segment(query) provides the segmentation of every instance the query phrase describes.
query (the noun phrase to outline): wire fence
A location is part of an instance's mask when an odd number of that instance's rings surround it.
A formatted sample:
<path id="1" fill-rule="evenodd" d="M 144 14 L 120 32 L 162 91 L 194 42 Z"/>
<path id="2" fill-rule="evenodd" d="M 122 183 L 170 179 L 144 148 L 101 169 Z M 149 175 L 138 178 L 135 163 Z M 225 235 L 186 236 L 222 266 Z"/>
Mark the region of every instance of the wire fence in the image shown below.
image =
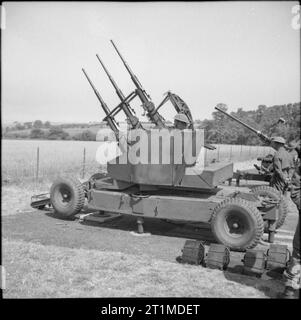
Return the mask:
<path id="1" fill-rule="evenodd" d="M 205 149 L 205 163 L 216 162 L 226 161 L 230 161 L 238 162 L 250 160 L 265 156 L 269 154 L 273 154 L 274 150 L 270 147 L 262 146 L 258 146 L 236 145 L 227 145 L 218 144 L 214 145 L 216 148 L 215 150 L 211 150 Z"/>

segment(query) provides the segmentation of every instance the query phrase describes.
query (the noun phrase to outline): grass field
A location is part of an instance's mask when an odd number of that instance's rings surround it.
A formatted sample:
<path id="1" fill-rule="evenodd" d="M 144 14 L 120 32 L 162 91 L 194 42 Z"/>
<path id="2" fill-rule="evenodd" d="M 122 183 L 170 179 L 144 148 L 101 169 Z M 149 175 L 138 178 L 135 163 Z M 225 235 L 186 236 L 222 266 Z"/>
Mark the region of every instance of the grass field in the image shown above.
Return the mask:
<path id="1" fill-rule="evenodd" d="M 136 255 L 119 252 L 108 252 L 97 250 L 75 249 L 53 246 L 44 246 L 39 244 L 21 241 L 4 241 L 4 254 L 8 273 L 7 283 L 8 291 L 6 297 L 15 298 L 21 297 L 26 298 L 91 297 L 202 297 L 229 298 L 267 298 L 265 292 L 275 294 L 283 288 L 280 281 L 269 281 L 265 283 L 259 279 L 235 274 L 225 274 L 221 271 L 209 269 L 197 266 L 185 265 L 149 258 L 147 254 Z M 22 265 L 17 264 L 16 257 L 22 260 Z"/>
<path id="2" fill-rule="evenodd" d="M 95 173 L 100 169 L 100 165 L 96 162 L 95 157 L 96 151 L 100 143 L 96 142 L 70 141 L 28 140 L 2 140 L 2 181 L 9 183 L 20 183 L 24 179 L 28 182 L 35 180 L 37 171 L 37 149 L 39 146 L 39 165 L 38 176 L 40 180 L 47 179 L 53 179 L 56 175 L 65 174 L 72 174 L 78 177 L 82 176 L 83 166 L 84 148 L 85 150 L 85 174 L 87 175 Z"/>

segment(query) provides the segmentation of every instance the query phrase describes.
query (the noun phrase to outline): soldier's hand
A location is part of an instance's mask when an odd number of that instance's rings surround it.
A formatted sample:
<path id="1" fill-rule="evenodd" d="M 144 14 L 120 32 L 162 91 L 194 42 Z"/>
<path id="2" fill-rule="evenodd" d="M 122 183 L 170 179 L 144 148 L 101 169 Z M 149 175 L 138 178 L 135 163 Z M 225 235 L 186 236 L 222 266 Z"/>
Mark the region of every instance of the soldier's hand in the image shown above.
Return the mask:
<path id="1" fill-rule="evenodd" d="M 285 187 L 288 191 L 289 190 L 291 189 L 291 179 L 289 178 L 285 178 Z"/>

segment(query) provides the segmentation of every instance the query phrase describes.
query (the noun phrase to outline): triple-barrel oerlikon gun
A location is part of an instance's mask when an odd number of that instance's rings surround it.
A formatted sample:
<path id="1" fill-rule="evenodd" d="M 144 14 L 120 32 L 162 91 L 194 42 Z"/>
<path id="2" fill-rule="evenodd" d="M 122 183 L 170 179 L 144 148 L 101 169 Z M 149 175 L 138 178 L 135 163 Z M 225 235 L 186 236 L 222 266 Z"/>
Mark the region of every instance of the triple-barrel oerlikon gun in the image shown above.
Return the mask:
<path id="1" fill-rule="evenodd" d="M 126 96 L 122 92 L 100 58 L 98 54 L 96 55 L 98 60 L 101 64 L 111 83 L 115 89 L 115 91 L 121 101 L 116 107 L 109 111 L 109 109 L 102 99 L 89 78 L 88 78 L 86 72 L 85 74 L 104 110 L 106 115 L 104 119 L 114 132 L 117 139 L 116 132 L 117 129 L 115 117 L 122 109 L 126 116 L 127 120 L 131 127 L 131 129 L 144 129 L 138 118 L 133 114 L 134 110 L 131 108 L 130 103 L 136 96 L 141 100 L 144 111 L 151 122 L 158 128 L 167 128 L 168 126 L 162 115 L 157 111 L 168 101 L 170 100 L 177 113 L 184 113 L 187 117 L 190 123 L 188 126 L 189 129 L 193 129 L 193 119 L 189 108 L 185 102 L 177 95 L 169 91 L 167 92 L 166 96 L 156 109 L 149 95 L 143 87 L 137 77 L 133 72 L 121 54 L 114 42 L 111 40 L 112 45 L 121 59 L 133 82 L 136 88 L 133 92 Z M 215 149 L 214 146 L 205 143 L 204 147 L 211 150 Z"/>

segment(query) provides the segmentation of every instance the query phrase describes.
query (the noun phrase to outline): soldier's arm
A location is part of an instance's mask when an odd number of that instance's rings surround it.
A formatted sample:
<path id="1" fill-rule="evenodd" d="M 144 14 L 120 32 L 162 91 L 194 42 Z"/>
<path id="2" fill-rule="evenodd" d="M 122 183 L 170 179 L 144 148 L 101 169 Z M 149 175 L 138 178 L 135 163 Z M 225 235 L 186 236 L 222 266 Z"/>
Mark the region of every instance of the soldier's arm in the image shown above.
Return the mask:
<path id="1" fill-rule="evenodd" d="M 294 166 L 290 166 L 289 171 L 289 177 L 292 178 L 295 171 L 295 164 Z"/>
<path id="2" fill-rule="evenodd" d="M 279 177 L 280 177 L 282 181 L 285 181 L 285 178 L 282 171 L 282 166 L 281 159 L 279 157 L 275 156 L 274 158 L 273 165 L 274 172 L 276 172 Z"/>
<path id="3" fill-rule="evenodd" d="M 291 191 L 291 198 L 293 201 L 297 206 L 299 210 L 299 214 L 300 212 L 300 194 L 301 190 L 300 185 L 300 166 L 294 173 L 292 178 Z"/>

